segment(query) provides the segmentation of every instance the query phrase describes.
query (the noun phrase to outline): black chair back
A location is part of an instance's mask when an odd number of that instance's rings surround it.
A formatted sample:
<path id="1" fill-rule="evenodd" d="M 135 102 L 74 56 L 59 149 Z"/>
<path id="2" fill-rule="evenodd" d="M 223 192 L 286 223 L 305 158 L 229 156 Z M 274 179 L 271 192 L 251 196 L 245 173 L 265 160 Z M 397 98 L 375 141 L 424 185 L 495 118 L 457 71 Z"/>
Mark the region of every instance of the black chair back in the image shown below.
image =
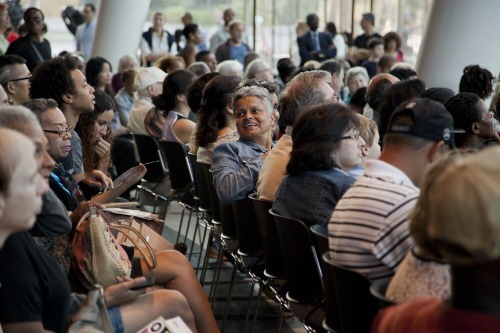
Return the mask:
<path id="1" fill-rule="evenodd" d="M 337 298 L 337 302 L 340 316 L 341 332 L 346 333 L 351 333 L 370 332 L 372 322 L 379 309 L 379 302 L 370 292 L 370 283 L 368 279 L 356 272 L 349 270 L 334 263 L 330 258 L 330 253 L 326 252 L 322 258 L 328 270 L 329 268 Z"/>
<path id="2" fill-rule="evenodd" d="M 215 189 L 213 185 L 213 177 L 212 173 L 210 169 L 212 165 L 200 163 L 198 165 L 202 171 L 204 180 L 207 188 L 211 204 L 210 205 L 212 209 L 213 219 L 216 222 L 222 222 L 219 200 L 216 193 Z"/>
<path id="3" fill-rule="evenodd" d="M 328 238 L 328 234 L 326 229 L 322 226 L 318 224 L 317 224 L 310 226 L 310 230 L 316 239 L 318 246 L 319 254 L 320 258 L 324 253 L 329 251 Z"/>
<path id="4" fill-rule="evenodd" d="M 285 268 L 285 274 L 288 286 L 287 298 L 293 302 L 307 304 L 319 304 L 323 299 L 322 275 L 315 247 L 308 228 L 304 223 L 299 220 L 282 216 L 271 210 L 270 213 L 274 217 L 284 260 Z"/>
<path id="5" fill-rule="evenodd" d="M 160 182 L 168 173 L 168 169 L 163 160 L 161 154 L 160 150 L 155 139 L 147 135 L 142 135 L 132 134 L 137 150 L 139 157 L 140 162 L 144 164 L 149 163 L 147 167 L 147 171 L 143 179 L 148 182 L 154 182 L 152 183 Z M 155 161 L 159 161 L 155 163 L 150 163 Z"/>
<path id="6" fill-rule="evenodd" d="M 379 302 L 380 308 L 382 308 L 393 305 L 397 304 L 397 303 L 389 299 L 385 296 L 388 285 L 390 281 L 386 281 L 382 282 L 373 282 L 370 287 L 370 292 L 373 296 L 377 298 Z"/>
<path id="7" fill-rule="evenodd" d="M 272 207 L 272 202 L 270 201 L 258 199 L 256 193 L 253 193 L 248 196 L 252 200 L 259 225 L 265 260 L 265 265 L 266 269 L 265 274 L 273 278 L 284 278 L 285 272 L 284 261 L 277 231 L 273 216 L 269 212 Z"/>
<path id="8" fill-rule="evenodd" d="M 211 212 L 212 210 L 212 206 L 209 194 L 209 190 L 205 178 L 201 164 L 197 162 L 197 158 L 195 154 L 189 153 L 188 154 L 190 161 L 190 163 L 194 172 L 195 195 L 199 198 L 199 207 L 202 211 Z"/>
<path id="9" fill-rule="evenodd" d="M 245 198 L 237 201 L 232 204 L 237 231 L 237 237 L 239 244 L 239 253 L 246 256 L 258 257 L 258 256 L 262 255 L 262 244 L 258 221 L 251 198 L 245 197 Z"/>
<path id="10" fill-rule="evenodd" d="M 176 142 L 160 141 L 160 144 L 163 149 L 170 173 L 170 177 L 171 187 L 173 191 L 180 192 L 186 191 L 192 188 L 193 184 L 193 175 L 186 150 L 181 144 Z"/>

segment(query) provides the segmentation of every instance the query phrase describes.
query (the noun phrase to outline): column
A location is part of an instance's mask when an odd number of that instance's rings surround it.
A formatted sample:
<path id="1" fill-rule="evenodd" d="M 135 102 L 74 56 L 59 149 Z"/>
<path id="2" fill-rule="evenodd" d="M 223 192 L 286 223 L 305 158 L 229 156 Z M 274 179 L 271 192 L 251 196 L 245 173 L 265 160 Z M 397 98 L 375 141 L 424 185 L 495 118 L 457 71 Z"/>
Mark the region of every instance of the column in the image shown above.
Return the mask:
<path id="1" fill-rule="evenodd" d="M 476 64 L 491 71 L 494 76 L 498 76 L 500 69 L 500 64 L 498 60 L 500 52 L 500 40 L 497 35 L 498 27 L 498 13 L 500 13 L 500 1 L 496 0 L 434 0 L 428 17 L 426 27 L 418 55 L 416 69 L 420 78 L 425 81 L 428 87 L 446 87 L 458 91 L 459 84 L 465 65 Z"/>
<path id="2" fill-rule="evenodd" d="M 116 71 L 119 58 L 126 54 L 131 54 L 135 55 L 139 46 L 144 24 L 146 22 L 151 0 L 107 0 L 101 1 L 98 16 L 96 30 L 92 52 L 92 56 L 101 56 L 107 59 L 112 65 L 114 71 Z"/>

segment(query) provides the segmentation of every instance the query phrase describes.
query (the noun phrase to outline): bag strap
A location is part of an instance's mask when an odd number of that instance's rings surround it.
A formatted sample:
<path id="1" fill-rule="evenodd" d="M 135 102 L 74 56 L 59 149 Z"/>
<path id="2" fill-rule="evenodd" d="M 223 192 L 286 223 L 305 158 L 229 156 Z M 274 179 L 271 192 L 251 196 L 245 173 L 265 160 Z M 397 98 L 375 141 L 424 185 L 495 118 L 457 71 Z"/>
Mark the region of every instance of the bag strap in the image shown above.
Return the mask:
<path id="1" fill-rule="evenodd" d="M 142 235 L 139 231 L 132 227 L 127 225 L 114 223 L 109 223 L 109 228 L 122 232 L 123 235 L 130 240 L 139 251 L 150 268 L 156 268 L 157 264 L 156 256 L 151 246 Z M 130 231 L 136 235 L 138 239 L 142 241 L 146 247 L 149 253 L 150 257 L 148 257 L 144 250 L 137 244 L 139 243 L 124 231 Z"/>

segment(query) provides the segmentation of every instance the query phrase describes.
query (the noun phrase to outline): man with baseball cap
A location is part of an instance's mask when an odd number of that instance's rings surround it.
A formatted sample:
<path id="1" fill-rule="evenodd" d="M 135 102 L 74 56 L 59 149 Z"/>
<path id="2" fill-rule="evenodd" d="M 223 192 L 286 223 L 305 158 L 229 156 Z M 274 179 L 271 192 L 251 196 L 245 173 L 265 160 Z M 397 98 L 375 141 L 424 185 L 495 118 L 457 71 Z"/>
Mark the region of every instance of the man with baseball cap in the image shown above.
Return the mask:
<path id="1" fill-rule="evenodd" d="M 142 68 L 136 75 L 134 83 L 139 96 L 139 99 L 135 101 L 131 109 L 128 127 L 132 134 L 149 135 L 145 128 L 144 121 L 146 115 L 149 110 L 155 106 L 152 103 L 152 98 L 162 94 L 163 82 L 167 74 L 157 67 L 148 67 L 146 68 Z"/>
<path id="2" fill-rule="evenodd" d="M 380 315 L 375 322 L 374 331 L 387 333 L 400 332 L 410 333 L 417 332 L 499 332 L 500 318 L 498 308 L 500 293 L 499 277 L 500 273 L 500 193 L 500 171 L 497 167 L 500 163 L 500 147 L 492 146 L 457 160 L 438 176 L 434 186 L 435 190 L 430 193 L 428 212 L 429 223 L 427 235 L 443 259 L 451 265 L 451 299 L 447 303 L 434 298 L 423 298 L 389 308 Z"/>
<path id="3" fill-rule="evenodd" d="M 329 241 L 332 259 L 340 265 L 358 272 L 373 281 L 388 281 L 393 275 L 413 243 L 409 233 L 408 213 L 413 209 L 419 194 L 419 186 L 427 165 L 439 157 L 447 148 L 447 144 L 451 144 L 453 128 L 453 118 L 442 104 L 424 98 L 411 100 L 403 103 L 392 114 L 384 141 L 383 150 L 379 160 L 369 160 L 366 165 L 365 172 L 344 195 L 337 205 L 332 215 L 328 228 L 330 236 Z"/>

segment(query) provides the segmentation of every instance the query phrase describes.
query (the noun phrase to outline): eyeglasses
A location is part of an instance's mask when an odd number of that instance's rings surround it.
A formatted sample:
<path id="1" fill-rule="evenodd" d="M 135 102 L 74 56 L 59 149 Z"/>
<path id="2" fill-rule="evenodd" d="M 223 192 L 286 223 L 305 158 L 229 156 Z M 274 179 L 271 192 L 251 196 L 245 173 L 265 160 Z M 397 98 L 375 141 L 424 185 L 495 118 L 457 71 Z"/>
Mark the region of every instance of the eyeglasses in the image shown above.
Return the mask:
<path id="1" fill-rule="evenodd" d="M 30 73 L 28 76 L 20 78 L 14 79 L 7 81 L 7 83 L 12 82 L 27 80 L 29 80 L 30 79 L 32 75 Z"/>
<path id="2" fill-rule="evenodd" d="M 354 131 L 352 135 L 344 136 L 340 137 L 340 139 L 351 139 L 355 141 L 358 141 L 360 136 L 360 135 L 359 131 L 355 130 L 357 131 Z"/>
<path id="3" fill-rule="evenodd" d="M 60 137 L 63 137 L 73 129 L 72 125 L 66 128 L 67 129 L 57 131 L 53 130 L 45 130 L 44 128 L 43 132 L 48 133 L 56 134 Z"/>

